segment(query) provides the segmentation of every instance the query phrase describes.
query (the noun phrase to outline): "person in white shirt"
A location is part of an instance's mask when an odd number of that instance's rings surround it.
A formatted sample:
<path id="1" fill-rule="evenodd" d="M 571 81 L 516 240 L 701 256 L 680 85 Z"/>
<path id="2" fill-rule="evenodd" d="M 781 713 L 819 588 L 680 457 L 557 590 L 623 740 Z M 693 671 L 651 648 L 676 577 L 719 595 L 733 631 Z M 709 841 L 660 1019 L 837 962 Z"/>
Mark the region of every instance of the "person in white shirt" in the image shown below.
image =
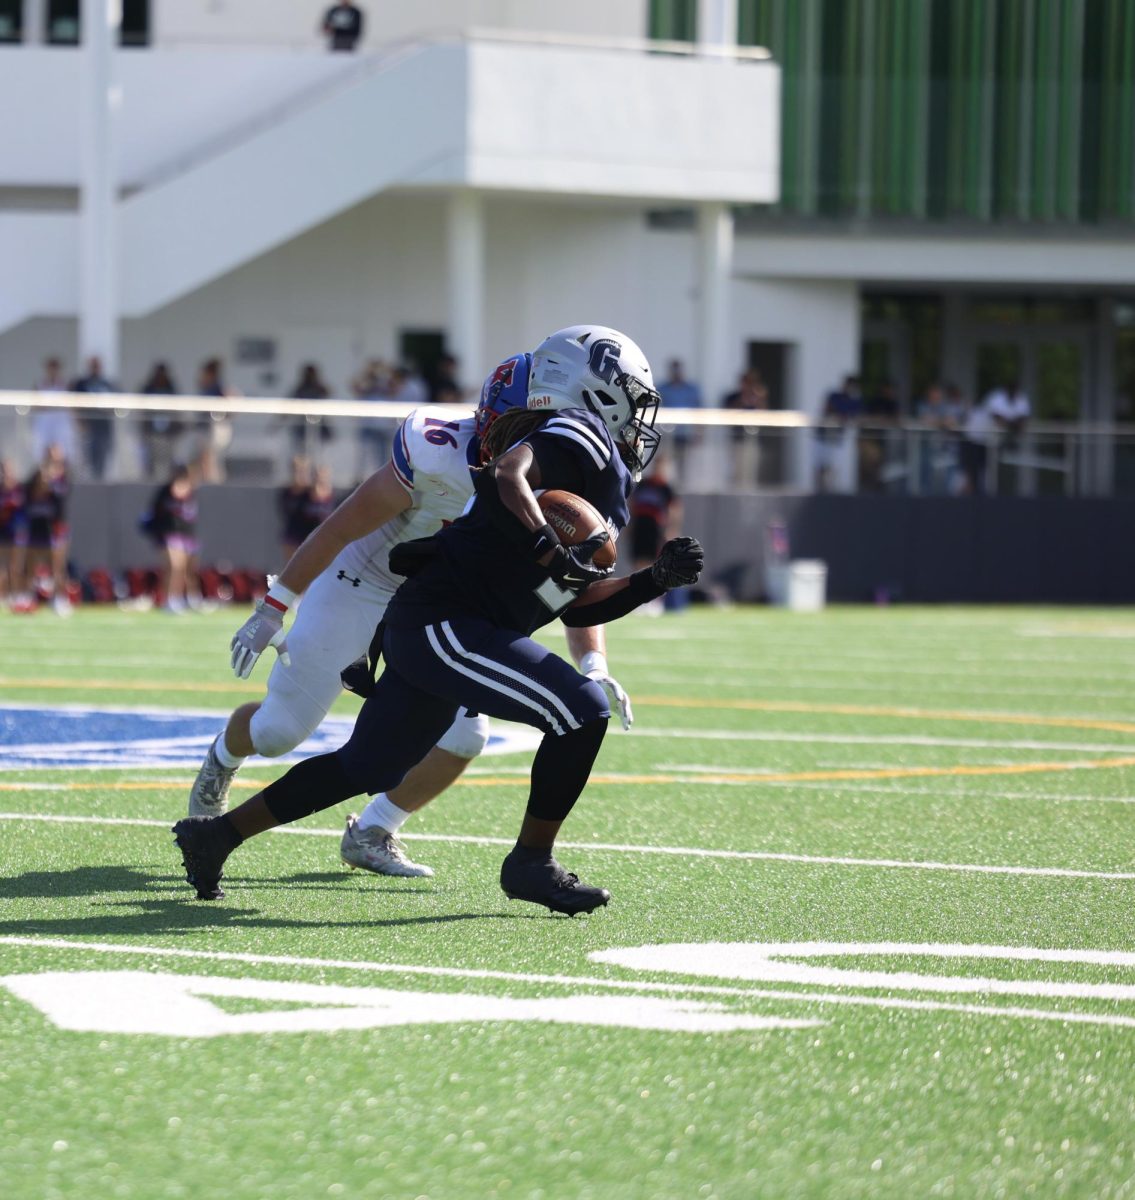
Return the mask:
<path id="1" fill-rule="evenodd" d="M 67 461 L 72 463 L 76 460 L 78 448 L 78 432 L 73 412 L 67 407 L 47 407 L 34 409 L 32 417 L 33 454 L 37 464 L 44 462 L 49 445 L 58 445 Z M 41 394 L 65 394 L 68 390 L 67 381 L 63 373 L 60 360 L 54 356 L 45 360 L 43 376 L 34 389 Z"/>
<path id="2" fill-rule="evenodd" d="M 995 389 L 986 396 L 984 405 L 998 430 L 1013 437 L 1019 436 L 1031 414 L 1031 405 L 1028 397 L 1022 390 L 1017 380 L 1011 380 L 1002 388 Z"/>

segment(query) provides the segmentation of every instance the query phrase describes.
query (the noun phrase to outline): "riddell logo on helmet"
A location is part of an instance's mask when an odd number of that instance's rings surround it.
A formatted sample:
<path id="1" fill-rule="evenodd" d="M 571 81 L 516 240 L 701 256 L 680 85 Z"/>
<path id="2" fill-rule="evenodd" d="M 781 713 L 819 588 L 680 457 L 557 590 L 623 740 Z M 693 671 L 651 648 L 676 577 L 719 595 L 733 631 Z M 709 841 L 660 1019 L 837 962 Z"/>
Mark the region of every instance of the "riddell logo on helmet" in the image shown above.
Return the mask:
<path id="1" fill-rule="evenodd" d="M 541 395 L 537 396 L 529 396 L 527 404 L 529 409 L 547 408 L 552 406 L 553 398 L 547 395 Z"/>

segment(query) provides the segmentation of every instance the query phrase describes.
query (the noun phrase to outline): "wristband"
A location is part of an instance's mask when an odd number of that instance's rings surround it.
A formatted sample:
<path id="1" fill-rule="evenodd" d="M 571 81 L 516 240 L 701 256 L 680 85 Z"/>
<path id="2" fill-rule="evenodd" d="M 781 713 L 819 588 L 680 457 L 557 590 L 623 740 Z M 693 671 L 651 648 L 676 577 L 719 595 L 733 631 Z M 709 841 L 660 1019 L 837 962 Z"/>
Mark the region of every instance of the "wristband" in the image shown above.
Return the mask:
<path id="1" fill-rule="evenodd" d="M 551 524 L 545 524 L 531 534 L 531 540 L 529 548 L 530 555 L 534 559 L 539 559 L 562 544 Z"/>
<path id="2" fill-rule="evenodd" d="M 589 651 L 582 656 L 579 666 L 580 673 L 587 676 L 595 673 L 605 676 L 609 675 L 607 659 L 603 653 L 598 651 Z"/>
<path id="3" fill-rule="evenodd" d="M 274 578 L 271 582 L 264 601 L 271 607 L 281 612 L 287 612 L 294 604 L 296 600 L 296 593 L 281 584 Z"/>

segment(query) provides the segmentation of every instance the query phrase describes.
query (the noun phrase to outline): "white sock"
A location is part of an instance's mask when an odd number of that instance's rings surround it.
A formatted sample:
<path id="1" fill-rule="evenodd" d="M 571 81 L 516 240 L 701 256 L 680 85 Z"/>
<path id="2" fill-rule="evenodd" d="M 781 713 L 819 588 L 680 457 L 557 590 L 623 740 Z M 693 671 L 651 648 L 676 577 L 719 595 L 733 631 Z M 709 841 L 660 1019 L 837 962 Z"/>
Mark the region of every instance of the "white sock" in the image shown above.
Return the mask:
<path id="1" fill-rule="evenodd" d="M 213 746 L 214 752 L 221 765 L 227 769 L 238 769 L 243 763 L 246 758 L 234 755 L 227 749 L 223 731 L 216 739 Z"/>
<path id="2" fill-rule="evenodd" d="M 378 827 L 394 834 L 411 814 L 393 803 L 384 792 L 373 797 L 368 805 L 358 819 L 357 827 L 361 832 Z"/>

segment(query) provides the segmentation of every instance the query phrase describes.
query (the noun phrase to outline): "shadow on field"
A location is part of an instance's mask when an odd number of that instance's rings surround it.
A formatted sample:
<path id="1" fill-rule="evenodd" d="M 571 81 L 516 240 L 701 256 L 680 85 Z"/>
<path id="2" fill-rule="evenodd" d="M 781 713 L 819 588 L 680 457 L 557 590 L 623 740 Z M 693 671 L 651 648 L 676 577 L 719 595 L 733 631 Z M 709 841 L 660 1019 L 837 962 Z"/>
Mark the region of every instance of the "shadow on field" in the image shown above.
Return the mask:
<path id="1" fill-rule="evenodd" d="M 149 873 L 145 867 L 91 866 L 56 872 L 30 872 L 0 879 L 0 899 L 86 898 L 89 908 L 81 915 L 0 921 L 0 934 L 89 935 L 141 936 L 192 931 L 199 928 L 244 927 L 267 929 L 373 928 L 454 923 L 467 920 L 521 919 L 528 914 L 503 912 L 464 913 L 335 921 L 321 918 L 308 921 L 294 916 L 275 916 L 256 909 L 234 907 L 243 892 L 259 890 L 332 892 L 350 877 L 340 872 L 307 873 L 282 879 L 246 877 L 224 882 L 230 894 L 220 902 L 198 901 L 182 875 Z M 350 888 L 352 897 L 364 891 L 407 898 L 433 889 L 401 886 L 378 887 L 367 885 Z M 110 893 L 131 893 L 128 899 L 110 899 Z M 172 899 L 167 893 L 178 887 L 179 895 Z"/>

